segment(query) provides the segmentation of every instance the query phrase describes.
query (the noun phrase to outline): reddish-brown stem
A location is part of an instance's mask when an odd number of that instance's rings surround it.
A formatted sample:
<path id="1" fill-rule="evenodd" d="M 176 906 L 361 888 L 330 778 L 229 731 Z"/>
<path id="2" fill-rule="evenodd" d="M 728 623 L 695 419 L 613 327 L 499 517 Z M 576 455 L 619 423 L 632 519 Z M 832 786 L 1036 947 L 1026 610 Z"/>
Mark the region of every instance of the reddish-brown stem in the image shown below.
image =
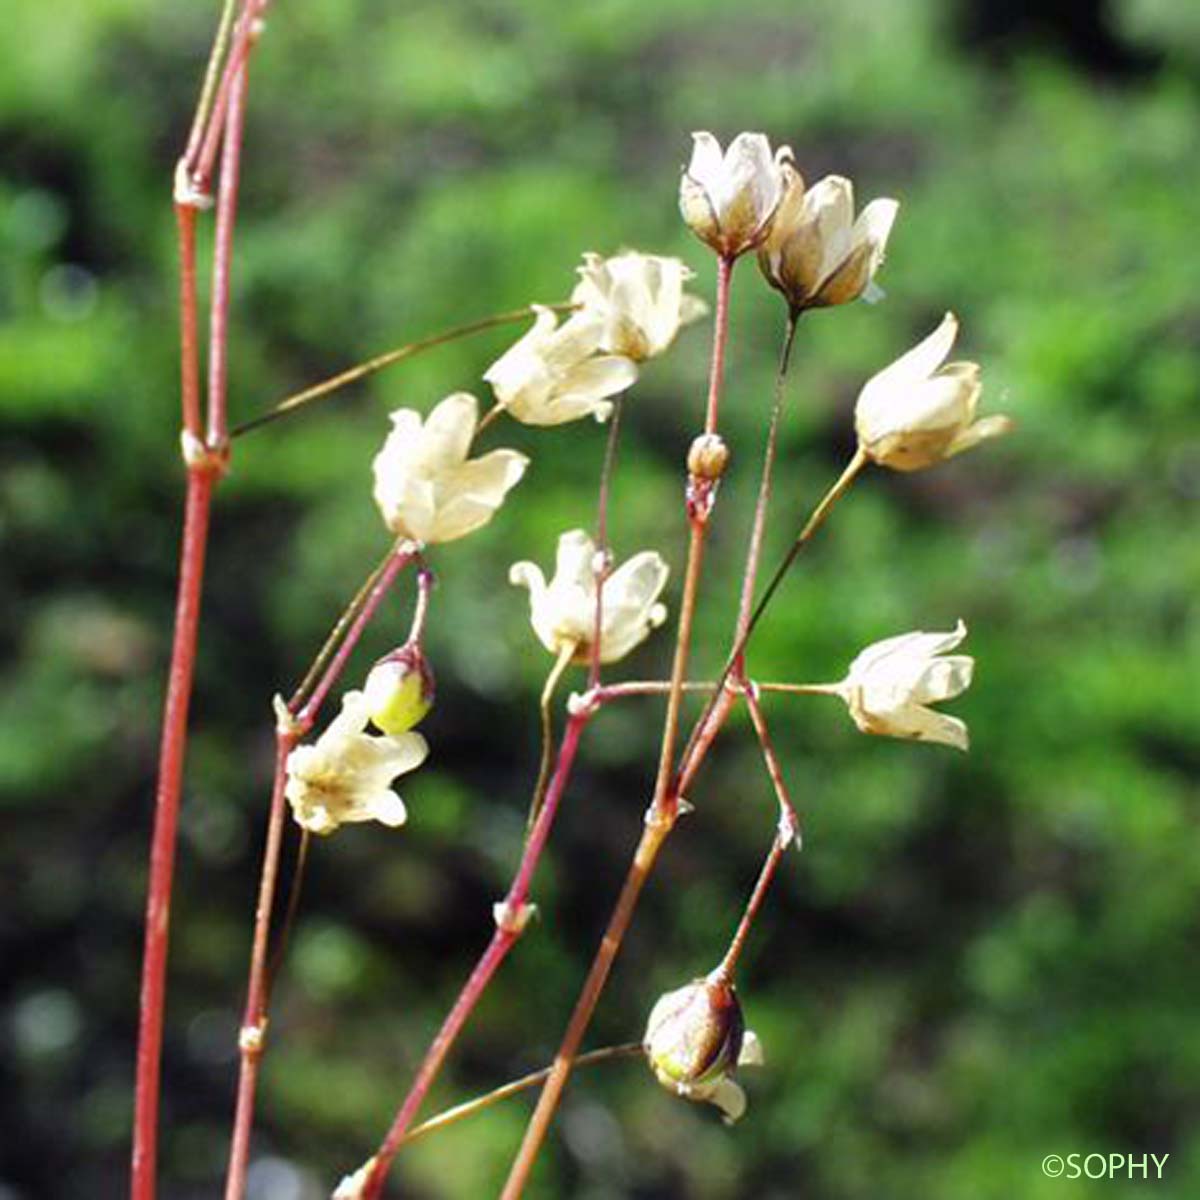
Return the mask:
<path id="1" fill-rule="evenodd" d="M 773 480 L 773 471 L 777 451 L 778 431 L 782 413 L 786 379 L 800 314 L 797 310 L 791 310 L 789 317 L 775 382 L 768 433 L 746 560 L 734 637 L 735 645 L 742 640 L 749 623 Z M 743 656 L 738 654 L 736 669 L 743 674 Z"/>
<path id="2" fill-rule="evenodd" d="M 754 686 L 750 686 L 742 693 L 753 724 L 780 809 L 779 821 L 781 833 L 792 837 L 799 836 L 799 820 L 788 790 Z"/>
<path id="3" fill-rule="evenodd" d="M 210 114 L 201 143 L 187 159 L 193 184 L 202 192 L 207 192 L 223 135 L 235 126 L 234 111 L 238 104 L 237 95 L 240 88 L 244 88 L 245 68 L 257 34 L 256 26 L 266 8 L 266 0 L 246 0 L 234 32 L 233 39 L 212 103 Z M 223 174 L 227 165 L 223 160 L 221 169 Z M 235 121 L 240 128 L 240 116 Z"/>
<path id="4" fill-rule="evenodd" d="M 209 335 L 207 441 L 210 451 L 220 454 L 227 448 L 227 386 L 229 298 L 244 116 L 244 105 L 247 83 L 247 63 L 243 57 L 233 76 L 226 117 L 216 216 Z"/>
<path id="5" fill-rule="evenodd" d="M 200 390 L 198 324 L 196 289 L 196 208 L 186 203 L 175 203 L 177 226 L 179 263 L 181 404 L 182 428 L 185 438 L 190 439 L 193 446 L 198 446 L 203 435 L 203 421 L 200 406 Z"/>
<path id="6" fill-rule="evenodd" d="M 714 339 L 710 367 L 709 388 L 706 407 L 705 433 L 714 434 L 717 430 L 719 415 L 719 407 L 724 371 L 725 348 L 727 343 L 728 311 L 732 272 L 737 258 L 721 254 L 718 258 L 718 269 L 714 323 Z"/>
<path id="7" fill-rule="evenodd" d="M 276 730 L 275 773 L 255 918 L 245 1010 L 239 1036 L 240 1065 L 234 1122 L 225 1190 L 225 1200 L 240 1200 L 244 1193 L 258 1073 L 266 1037 L 268 995 L 267 955 L 271 912 L 273 907 L 286 808 L 287 759 L 298 739 L 298 731 L 289 727 Z"/>
<path id="8" fill-rule="evenodd" d="M 378 1152 L 361 1193 L 361 1200 L 377 1200 L 388 1172 L 410 1126 L 460 1032 L 498 969 L 524 928 L 531 911 L 527 903 L 533 876 L 542 854 L 573 767 L 583 729 L 592 715 L 591 709 L 569 717 L 547 794 L 523 849 L 522 858 L 504 902 L 497 906 L 497 929 L 434 1038 Z"/>
<path id="9" fill-rule="evenodd" d="M 413 562 L 418 552 L 413 543 L 401 542 L 396 545 L 336 651 L 330 658 L 327 667 L 301 708 L 296 713 L 297 722 L 305 732 L 311 725 L 329 691 L 340 676 L 350 655 L 354 650 L 364 631 L 400 572 Z"/>
<path id="10" fill-rule="evenodd" d="M 188 713 L 194 672 L 211 496 L 216 476 L 211 467 L 201 464 L 188 469 L 174 635 L 163 722 L 145 925 L 137 1059 L 131 1181 L 131 1200 L 153 1200 L 156 1190 L 156 1157 L 170 909 L 179 808 L 186 748 Z"/>
<path id="11" fill-rule="evenodd" d="M 673 779 L 680 710 L 683 697 L 709 518 L 715 498 L 716 482 L 689 476 L 686 499 L 690 534 L 674 656 L 654 792 L 644 828 L 615 907 L 578 998 L 552 1066 L 503 1189 L 501 1200 L 514 1200 L 522 1194 L 546 1136 L 570 1074 L 573 1063 L 633 915 L 639 896 L 660 850 L 678 817 L 680 782 Z M 704 433 L 716 435 L 728 329 L 729 292 L 735 258 L 723 256 L 718 259 L 717 297 Z"/>
<path id="12" fill-rule="evenodd" d="M 228 45 L 236 7 L 236 0 L 224 0 L 221 16 L 211 49 L 182 161 L 187 172 L 192 174 L 205 132 L 213 113 L 213 103 L 220 76 L 221 65 Z"/>
<path id="13" fill-rule="evenodd" d="M 788 844 L 781 835 L 776 834 L 755 886 L 725 955 L 714 973 L 731 982 L 738 961 L 753 923 L 759 912 Z"/>
<path id="14" fill-rule="evenodd" d="M 588 688 L 595 688 L 599 685 L 601 664 L 601 633 L 603 625 L 603 589 L 612 568 L 611 556 L 608 547 L 608 510 L 619 435 L 622 410 L 622 399 L 619 395 L 615 400 L 609 426 L 599 488 L 595 545 L 597 560 L 593 564 L 596 592 L 592 640 L 589 655 Z"/>
<path id="15" fill-rule="evenodd" d="M 271 919 L 274 906 L 286 809 L 287 757 L 312 725 L 322 703 L 344 668 L 347 660 L 400 572 L 414 560 L 418 552 L 411 543 L 398 543 L 303 708 L 298 711 L 289 707 L 294 719 L 276 729 L 275 771 L 254 925 L 245 1010 L 239 1038 L 240 1070 L 224 1200 L 240 1200 L 244 1193 L 259 1068 L 265 1045 L 270 975 L 268 953 Z"/>
<path id="16" fill-rule="evenodd" d="M 407 641 L 416 644 L 421 642 L 428 613 L 430 597 L 436 582 L 433 572 L 427 567 L 422 565 L 418 573 L 417 582 L 417 599 Z"/>

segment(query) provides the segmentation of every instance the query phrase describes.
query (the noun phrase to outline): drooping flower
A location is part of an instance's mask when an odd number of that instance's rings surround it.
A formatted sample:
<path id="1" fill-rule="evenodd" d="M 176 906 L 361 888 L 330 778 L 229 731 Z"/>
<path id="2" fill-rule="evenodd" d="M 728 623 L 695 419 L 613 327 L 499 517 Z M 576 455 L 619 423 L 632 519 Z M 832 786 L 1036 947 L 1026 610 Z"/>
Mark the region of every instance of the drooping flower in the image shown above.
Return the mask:
<path id="1" fill-rule="evenodd" d="M 484 377 L 491 385 L 498 401 L 512 417 L 528 425 L 551 426 L 591 416 L 604 421 L 612 410 L 611 397 L 629 388 L 637 378 L 637 367 L 627 356 L 600 353 L 605 334 L 605 320 L 601 313 L 584 308 L 559 326 L 554 311 L 535 304 L 535 325 L 486 370 Z"/>
<path id="2" fill-rule="evenodd" d="M 1013 425 L 1009 417 L 996 415 L 978 420 L 974 418 L 981 390 L 980 367 L 972 362 L 955 362 L 942 365 L 957 338 L 958 322 L 952 313 L 947 313 L 937 329 L 911 350 L 869 380 L 860 393 L 855 409 L 855 426 L 862 452 L 878 464 L 900 471 L 918 470 L 963 452 L 982 441 L 1009 432 Z"/>
<path id="3" fill-rule="evenodd" d="M 736 1122 L 746 1110 L 745 1093 L 733 1077 L 739 1065 L 762 1065 L 762 1047 L 754 1033 L 745 1029 L 744 1017 L 734 988 L 720 972 L 716 972 L 662 996 L 652 1009 L 642 1043 L 649 1064 L 659 1082 L 670 1091 L 692 1101 L 711 1103 L 721 1109 L 726 1124 Z"/>
<path id="4" fill-rule="evenodd" d="M 966 723 L 926 706 L 958 696 L 971 684 L 974 662 L 971 656 L 947 654 L 962 642 L 968 630 L 961 620 L 954 630 L 946 633 L 913 632 L 889 638 L 868 646 L 851 662 L 846 679 L 828 688 L 845 701 L 858 728 L 866 733 L 938 742 L 966 751 L 969 741 Z"/>
<path id="5" fill-rule="evenodd" d="M 402 799 L 390 786 L 395 777 L 418 767 L 428 755 L 428 745 L 422 735 L 411 732 L 396 736 L 365 733 L 370 717 L 368 702 L 362 691 L 349 691 L 343 697 L 341 711 L 314 744 L 298 746 L 288 755 L 285 793 L 297 823 L 310 832 L 322 835 L 331 833 L 344 823 L 374 820 L 393 827 L 403 824 L 407 815 Z"/>
<path id="6" fill-rule="evenodd" d="M 473 460 L 467 457 L 478 421 L 477 399 L 469 393 L 455 393 L 439 402 L 424 421 L 415 409 L 399 409 L 390 414 L 393 428 L 374 462 L 374 497 L 391 532 L 419 543 L 447 542 L 465 536 L 487 523 L 527 468 L 528 457 L 510 449 L 497 449 Z"/>
<path id="7" fill-rule="evenodd" d="M 509 574 L 510 582 L 530 590 L 531 622 L 540 641 L 552 654 L 559 655 L 568 645 L 575 648 L 573 657 L 578 661 L 587 661 L 593 639 L 596 602 L 596 549 L 590 536 L 578 529 L 561 534 L 558 542 L 555 575 L 548 585 L 539 566 L 526 560 L 513 565 Z M 640 551 L 606 578 L 602 590 L 600 660 L 605 663 L 621 659 L 666 619 L 666 607 L 656 601 L 667 580 L 669 567 L 657 552 Z"/>
<path id="8" fill-rule="evenodd" d="M 695 132 L 692 158 L 682 177 L 679 200 L 682 217 L 695 234 L 719 254 L 730 258 L 755 247 L 765 238 L 783 194 L 784 180 L 781 165 L 791 157 L 790 149 L 782 146 L 773 157 L 765 134 L 744 132 L 737 135 L 723 154 L 718 140 L 709 132 Z"/>
<path id="9" fill-rule="evenodd" d="M 769 231 L 758 253 L 760 268 L 770 284 L 782 292 L 796 310 L 841 305 L 865 294 L 870 300 L 874 275 L 883 261 L 886 245 L 899 205 L 895 200 L 883 198 L 871 201 L 855 221 L 852 181 L 839 176 L 827 176 L 806 192 L 803 179 L 790 162 L 784 163 L 785 192 Z"/>
<path id="10" fill-rule="evenodd" d="M 660 354 L 670 346 L 680 328 L 704 315 L 708 308 L 702 300 L 684 291 L 684 283 L 693 277 L 691 270 L 679 259 L 627 252 L 606 259 L 593 253 L 584 254 L 584 266 L 579 268 L 580 282 L 573 291 L 571 300 L 603 319 L 600 350 L 639 362 Z"/>

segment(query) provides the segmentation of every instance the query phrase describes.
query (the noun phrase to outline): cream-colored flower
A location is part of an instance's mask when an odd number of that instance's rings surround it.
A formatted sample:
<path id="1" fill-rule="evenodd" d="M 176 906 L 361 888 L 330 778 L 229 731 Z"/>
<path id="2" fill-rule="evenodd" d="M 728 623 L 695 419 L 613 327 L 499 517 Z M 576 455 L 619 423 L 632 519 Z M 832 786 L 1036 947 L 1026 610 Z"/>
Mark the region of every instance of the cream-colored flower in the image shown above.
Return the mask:
<path id="1" fill-rule="evenodd" d="M 746 1029 L 736 991 L 723 975 L 715 973 L 661 996 L 652 1009 L 643 1039 L 643 1049 L 659 1083 L 671 1092 L 692 1101 L 712 1103 L 720 1109 L 727 1124 L 737 1121 L 746 1111 L 745 1093 L 733 1077 L 739 1066 L 763 1064 L 762 1046 L 754 1032 Z"/>
<path id="2" fill-rule="evenodd" d="M 572 294 L 571 300 L 603 319 L 600 350 L 639 362 L 660 354 L 670 346 L 680 328 L 704 315 L 708 308 L 700 298 L 684 292 L 684 283 L 693 277 L 691 270 L 679 259 L 626 252 L 607 259 L 592 253 L 584 254 L 584 266 L 579 269 L 580 281 Z"/>
<path id="3" fill-rule="evenodd" d="M 966 751 L 969 743 L 966 723 L 925 706 L 960 695 L 970 685 L 975 661 L 970 656 L 945 654 L 960 645 L 968 630 L 961 620 L 954 630 L 946 633 L 913 632 L 882 640 L 864 649 L 850 665 L 846 679 L 828 689 L 842 697 L 859 729 L 866 733 L 938 742 Z"/>
<path id="4" fill-rule="evenodd" d="M 530 590 L 531 622 L 540 642 L 556 656 L 569 646 L 575 646 L 575 660 L 586 661 L 593 641 L 596 603 L 596 551 L 593 541 L 583 530 L 573 530 L 559 536 L 555 575 L 548 585 L 539 566 L 527 561 L 515 563 L 510 570 L 510 582 Z M 602 591 L 600 661 L 607 663 L 621 659 L 666 619 L 666 607 L 656 601 L 667 580 L 669 567 L 657 552 L 644 551 L 635 555 L 605 579 Z"/>
<path id="5" fill-rule="evenodd" d="M 828 175 L 807 192 L 801 176 L 790 163 L 784 163 L 785 192 L 764 243 L 759 250 L 759 264 L 767 280 L 787 297 L 790 304 L 798 310 L 844 304 L 866 293 L 869 300 L 873 278 L 884 257 L 885 248 L 899 205 L 894 199 L 875 199 L 854 219 L 853 183 L 846 178 Z"/>
<path id="6" fill-rule="evenodd" d="M 682 177 L 679 199 L 681 214 L 694 233 L 720 255 L 733 257 L 757 246 L 766 235 L 783 194 L 784 180 L 781 165 L 792 157 L 789 148 L 781 147 L 773 157 L 765 134 L 744 132 L 737 135 L 723 154 L 718 140 L 709 132 L 695 132 L 692 158 Z"/>
<path id="7" fill-rule="evenodd" d="M 534 304 L 536 315 L 534 326 L 488 369 L 483 378 L 491 384 L 498 402 L 516 419 L 530 425 L 551 426 L 591 416 L 604 421 L 613 408 L 609 397 L 628 389 L 637 378 L 637 366 L 626 357 L 599 353 L 606 329 L 602 314 L 585 309 L 575 313 L 560 327 L 553 310 Z"/>
<path id="8" fill-rule="evenodd" d="M 391 532 L 419 543 L 447 542 L 465 536 L 488 522 L 527 467 L 528 457 L 510 449 L 497 449 L 473 460 L 467 457 L 478 421 L 477 399 L 468 393 L 454 393 L 437 404 L 424 422 L 416 409 L 399 409 L 390 414 L 393 428 L 374 462 L 374 497 Z"/>
<path id="9" fill-rule="evenodd" d="M 369 721 L 369 704 L 361 691 L 348 691 L 343 697 L 341 711 L 314 744 L 296 747 L 288 756 L 285 793 L 297 823 L 312 833 L 326 835 L 345 823 L 375 820 L 392 827 L 403 825 L 407 814 L 402 799 L 389 787 L 396 776 L 418 768 L 428 754 L 428 745 L 422 735 L 412 732 L 396 735 L 371 735 L 364 732 Z"/>
<path id="10" fill-rule="evenodd" d="M 873 461 L 895 470 L 910 471 L 926 467 L 965 451 L 983 440 L 1010 432 L 1013 424 L 1008 417 L 999 415 L 974 420 L 981 388 L 980 367 L 972 362 L 955 362 L 941 365 L 951 350 L 959 327 L 954 315 L 948 312 L 936 331 L 875 376 L 862 388 L 855 409 L 855 426 L 862 451 Z"/>

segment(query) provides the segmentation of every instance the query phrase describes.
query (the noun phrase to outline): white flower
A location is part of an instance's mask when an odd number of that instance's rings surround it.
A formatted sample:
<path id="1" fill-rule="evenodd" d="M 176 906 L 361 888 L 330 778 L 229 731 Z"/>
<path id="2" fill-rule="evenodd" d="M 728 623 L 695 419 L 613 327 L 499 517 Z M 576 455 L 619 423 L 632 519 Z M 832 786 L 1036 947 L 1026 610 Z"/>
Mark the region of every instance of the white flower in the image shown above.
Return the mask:
<path id="1" fill-rule="evenodd" d="M 456 393 L 442 400 L 423 422 L 417 410 L 399 409 L 390 414 L 393 427 L 374 463 L 374 498 L 390 531 L 419 543 L 446 542 L 465 536 L 489 521 L 509 490 L 521 479 L 529 460 L 525 455 L 509 449 L 498 449 L 473 460 L 466 458 L 478 423 L 477 399 L 468 393 Z"/>
<path id="2" fill-rule="evenodd" d="M 681 179 L 679 203 L 682 216 L 693 232 L 719 254 L 732 257 L 758 245 L 766 235 L 783 193 L 784 180 L 780 165 L 790 157 L 790 150 L 782 146 L 773 158 L 767 137 L 760 133 L 740 132 L 723 154 L 719 143 L 710 132 L 696 132 L 691 160 Z"/>
<path id="3" fill-rule="evenodd" d="M 924 706 L 958 696 L 970 685 L 975 661 L 970 656 L 944 654 L 956 648 L 966 636 L 966 626 L 960 620 L 954 630 L 946 633 L 911 632 L 874 643 L 859 654 L 850 665 L 846 679 L 829 689 L 844 699 L 858 728 L 867 733 L 938 742 L 964 750 L 968 749 L 968 731 L 964 722 Z"/>
<path id="4" fill-rule="evenodd" d="M 691 270 L 679 259 L 627 252 L 607 259 L 592 253 L 584 254 L 584 266 L 577 270 L 581 278 L 570 299 L 603 319 L 600 348 L 607 353 L 622 355 L 637 362 L 656 356 L 669 347 L 680 328 L 704 315 L 708 308 L 699 298 L 684 292 L 683 284 L 694 276 Z"/>
<path id="5" fill-rule="evenodd" d="M 397 736 L 365 734 L 369 718 L 369 705 L 361 691 L 349 691 L 343 696 L 342 710 L 314 744 L 296 747 L 288 756 L 285 795 L 291 805 L 296 822 L 311 833 L 330 834 L 343 823 L 376 820 L 393 827 L 403 824 L 407 814 L 400 796 L 389 787 L 395 776 L 418 768 L 428 754 L 428 745 L 422 735 L 411 732 Z"/>
<path id="6" fill-rule="evenodd" d="M 652 1009 L 643 1038 L 643 1050 L 658 1081 L 670 1092 L 695 1102 L 709 1102 L 720 1109 L 726 1123 L 732 1124 L 744 1114 L 746 1107 L 745 1093 L 733 1077 L 739 1066 L 763 1064 L 762 1045 L 753 1031 L 747 1030 L 734 987 L 718 972 L 661 996 Z"/>
<path id="7" fill-rule="evenodd" d="M 497 400 L 515 419 L 530 425 L 551 426 L 593 415 L 598 420 L 605 420 L 613 408 L 609 397 L 628 389 L 637 378 L 637 366 L 625 356 L 598 354 L 605 335 L 605 321 L 599 313 L 585 310 L 573 314 L 560 328 L 553 310 L 534 304 L 536 315 L 534 326 L 488 369 L 483 378 L 492 385 Z"/>
<path id="8" fill-rule="evenodd" d="M 517 562 L 510 570 L 510 582 L 530 590 L 531 622 L 540 641 L 552 654 L 559 654 L 568 646 L 575 646 L 575 659 L 586 662 L 594 635 L 596 596 L 596 550 L 591 538 L 581 530 L 573 530 L 559 536 L 555 574 L 548 586 L 540 568 L 532 562 Z M 602 591 L 600 658 L 605 664 L 622 658 L 667 618 L 665 606 L 657 602 L 670 570 L 658 553 L 644 550 L 635 555 L 605 579 Z"/>
<path id="9" fill-rule="evenodd" d="M 885 248 L 899 205 L 894 199 L 873 199 L 855 221 L 852 182 L 840 176 L 827 176 L 806 192 L 803 180 L 789 162 L 783 165 L 787 189 L 759 254 L 759 264 L 768 281 L 783 293 L 796 310 L 845 304 L 864 294 L 870 300 L 873 277 L 883 260 Z"/>
<path id="10" fill-rule="evenodd" d="M 981 389 L 980 368 L 976 363 L 958 362 L 941 365 L 953 346 L 959 328 L 953 313 L 947 313 L 936 331 L 871 379 L 861 390 L 855 409 L 855 425 L 861 449 L 872 461 L 901 472 L 919 469 L 956 455 L 986 439 L 1010 432 L 1013 422 L 1006 416 L 994 416 L 975 421 L 975 413 Z"/>

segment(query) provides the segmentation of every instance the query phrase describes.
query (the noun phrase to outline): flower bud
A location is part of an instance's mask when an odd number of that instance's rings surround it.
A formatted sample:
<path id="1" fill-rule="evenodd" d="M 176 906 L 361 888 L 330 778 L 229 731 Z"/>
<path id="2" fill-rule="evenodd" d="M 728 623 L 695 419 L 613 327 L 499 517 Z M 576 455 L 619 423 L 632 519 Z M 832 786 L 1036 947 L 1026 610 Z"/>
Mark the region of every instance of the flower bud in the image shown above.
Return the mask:
<path id="1" fill-rule="evenodd" d="M 682 216 L 694 233 L 720 255 L 734 257 L 757 246 L 765 237 L 783 192 L 782 162 L 791 157 L 785 146 L 773 158 L 767 137 L 760 133 L 740 133 L 724 152 L 710 132 L 693 133 L 694 145 L 692 158 L 681 179 L 679 203 Z"/>
<path id="2" fill-rule="evenodd" d="M 720 479 L 723 475 L 729 460 L 729 451 L 725 441 L 717 434 L 709 433 L 697 436 L 690 446 L 687 458 L 687 467 L 690 475 L 696 478 L 712 481 Z"/>
<path id="3" fill-rule="evenodd" d="M 747 1032 L 735 989 L 722 974 L 714 973 L 660 997 L 650 1015 L 643 1041 L 648 1063 L 663 1087 L 689 1100 L 710 1102 L 720 1108 L 728 1124 L 737 1120 L 745 1110 L 745 1095 L 732 1078 L 740 1062 L 761 1062 L 757 1038 Z"/>
<path id="4" fill-rule="evenodd" d="M 375 726 L 387 734 L 397 735 L 408 731 L 421 721 L 432 707 L 435 696 L 434 676 L 419 646 L 410 642 L 381 659 L 369 673 L 363 688 L 370 719 Z"/>

